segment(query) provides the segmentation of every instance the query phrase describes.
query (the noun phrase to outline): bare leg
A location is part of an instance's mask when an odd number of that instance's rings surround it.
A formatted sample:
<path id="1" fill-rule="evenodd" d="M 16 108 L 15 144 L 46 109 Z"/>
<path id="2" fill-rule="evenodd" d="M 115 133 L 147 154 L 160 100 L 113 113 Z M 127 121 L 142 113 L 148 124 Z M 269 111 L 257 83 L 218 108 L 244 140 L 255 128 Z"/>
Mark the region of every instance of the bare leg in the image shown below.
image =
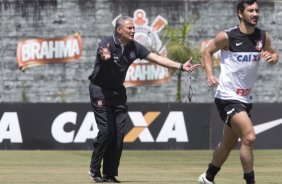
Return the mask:
<path id="1" fill-rule="evenodd" d="M 235 147 L 238 141 L 238 137 L 236 133 L 229 127 L 226 125 L 224 125 L 223 139 L 222 140 L 214 151 L 213 156 L 211 163 L 215 166 L 220 168 L 226 160 L 228 157 L 233 148 Z"/>
<path id="2" fill-rule="evenodd" d="M 236 145 L 238 141 L 238 137 L 236 133 L 227 125 L 224 125 L 223 135 L 223 139 L 222 140 L 219 144 L 217 148 L 214 150 L 212 160 L 208 167 L 208 168 L 205 175 L 206 179 L 212 182 L 214 181 L 214 178 L 220 169 L 221 167 L 228 157 L 231 151 Z M 206 183 L 203 178 L 201 178 L 201 175 L 198 180 L 199 181 L 204 181 L 201 183 Z"/>
<path id="3" fill-rule="evenodd" d="M 253 171 L 253 161 L 254 163 L 253 154 L 253 144 L 256 138 L 254 129 L 251 121 L 249 117 L 246 112 L 242 111 L 243 112 L 236 113 L 231 119 L 232 128 L 241 139 L 242 143 L 241 142 L 240 153 L 240 157 L 242 166 L 244 173 L 248 173 Z"/>
<path id="4" fill-rule="evenodd" d="M 254 178 L 253 163 L 254 162 L 253 155 L 253 144 L 256 138 L 254 129 L 251 121 L 246 111 L 242 111 L 234 114 L 230 119 L 231 127 L 228 127 L 228 125 L 224 125 L 223 139 L 215 150 L 214 149 L 212 160 L 205 174 L 206 175 L 202 174 L 198 179 L 199 183 L 206 183 L 206 180 L 213 182 L 215 177 L 217 173 L 228 157 L 230 153 L 237 143 L 239 137 L 242 140 L 240 150 L 240 159 L 244 174 L 244 178 L 247 184 L 254 184 L 255 182 Z"/>

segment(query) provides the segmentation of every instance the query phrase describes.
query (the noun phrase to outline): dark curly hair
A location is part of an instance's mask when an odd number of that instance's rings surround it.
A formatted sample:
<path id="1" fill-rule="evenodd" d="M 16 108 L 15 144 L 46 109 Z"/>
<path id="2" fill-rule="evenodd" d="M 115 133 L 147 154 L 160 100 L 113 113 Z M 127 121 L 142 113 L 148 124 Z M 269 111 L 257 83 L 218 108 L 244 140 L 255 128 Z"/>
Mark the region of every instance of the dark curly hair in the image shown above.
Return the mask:
<path id="1" fill-rule="evenodd" d="M 237 16 L 239 13 L 239 11 L 242 12 L 244 11 L 245 7 L 244 5 L 245 3 L 249 5 L 253 5 L 252 4 L 257 2 L 257 0 L 238 0 L 236 7 Z M 240 19 L 239 15 L 238 18 Z"/>

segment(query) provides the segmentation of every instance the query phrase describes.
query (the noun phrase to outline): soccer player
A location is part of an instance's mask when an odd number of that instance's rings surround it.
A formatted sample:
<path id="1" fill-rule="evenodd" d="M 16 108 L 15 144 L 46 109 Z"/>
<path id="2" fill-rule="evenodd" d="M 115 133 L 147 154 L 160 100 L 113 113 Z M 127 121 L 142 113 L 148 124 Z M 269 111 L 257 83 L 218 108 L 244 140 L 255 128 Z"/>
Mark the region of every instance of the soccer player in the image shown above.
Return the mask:
<path id="1" fill-rule="evenodd" d="M 127 100 L 126 90 L 123 84 L 129 67 L 137 58 L 146 60 L 162 66 L 178 69 L 182 71 L 191 72 L 201 64 L 192 64 L 190 58 L 186 63 L 182 64 L 151 52 L 141 44 L 134 40 L 135 27 L 131 18 L 126 16 L 121 16 L 116 22 L 114 35 L 103 39 L 99 45 L 93 72 L 89 77 L 90 82 L 89 89 L 91 101 L 96 121 L 99 131 L 97 136 L 93 142 L 93 151 L 91 160 L 89 173 L 96 182 L 112 182 L 117 183 L 121 182 L 116 177 L 118 174 L 118 169 L 123 147 L 124 129 L 128 109 L 126 104 Z M 102 160 L 103 160 L 103 178 L 100 169 Z"/>
<path id="2" fill-rule="evenodd" d="M 259 17 L 259 8 L 256 0 L 239 0 L 236 6 L 237 14 L 240 21 L 239 25 L 228 30 L 219 32 L 216 36 L 208 45 L 205 49 L 203 55 L 204 64 L 208 87 L 217 87 L 215 95 L 215 103 L 218 109 L 220 116 L 224 123 L 223 137 L 220 143 L 213 153 L 212 159 L 208 166 L 208 169 L 198 179 L 198 184 L 214 184 L 214 178 L 228 157 L 232 149 L 237 145 L 239 137 L 241 139 L 240 152 L 240 157 L 242 168 L 244 173 L 243 177 L 247 184 L 255 184 L 255 178 L 253 165 L 254 161 L 253 152 L 253 145 L 256 137 L 252 122 L 250 118 L 250 112 L 252 108 L 252 92 L 257 71 L 258 64 L 261 58 L 268 63 L 272 65 L 277 63 L 279 58 L 278 54 L 271 45 L 269 34 L 263 30 L 256 27 Z M 221 72 L 219 78 L 214 76 L 212 66 L 212 54 L 221 49 Z"/>

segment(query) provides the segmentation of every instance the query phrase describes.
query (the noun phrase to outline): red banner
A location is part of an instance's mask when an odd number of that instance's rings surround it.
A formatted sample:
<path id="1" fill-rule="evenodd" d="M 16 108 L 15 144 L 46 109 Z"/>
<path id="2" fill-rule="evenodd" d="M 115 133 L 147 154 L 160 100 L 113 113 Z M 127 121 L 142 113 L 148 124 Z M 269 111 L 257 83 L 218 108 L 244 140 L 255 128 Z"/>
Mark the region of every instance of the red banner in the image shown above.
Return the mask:
<path id="1" fill-rule="evenodd" d="M 82 52 L 82 41 L 81 37 L 79 33 L 74 33 L 76 34 L 66 36 L 47 39 L 43 38 L 39 38 L 26 40 L 23 40 L 18 43 L 17 50 L 17 60 L 19 67 L 22 71 L 29 67 L 50 63 L 62 63 L 69 62 L 80 59 Z"/>
<path id="2" fill-rule="evenodd" d="M 150 84 L 160 84 L 170 80 L 171 76 L 171 72 L 172 71 L 167 68 L 154 64 L 147 62 L 140 62 L 136 63 L 133 63 L 130 67 L 127 73 L 125 83 L 124 83 L 126 87 L 138 86 Z"/>

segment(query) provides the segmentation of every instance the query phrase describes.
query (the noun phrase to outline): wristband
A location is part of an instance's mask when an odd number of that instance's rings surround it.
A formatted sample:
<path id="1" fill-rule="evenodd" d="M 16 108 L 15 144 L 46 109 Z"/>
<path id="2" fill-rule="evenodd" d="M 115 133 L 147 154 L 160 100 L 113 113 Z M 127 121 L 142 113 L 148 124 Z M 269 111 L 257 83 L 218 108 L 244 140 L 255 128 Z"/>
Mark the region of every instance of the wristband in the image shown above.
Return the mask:
<path id="1" fill-rule="evenodd" d="M 184 71 L 183 68 L 183 64 L 181 62 L 178 67 L 179 72 L 180 71 Z"/>

